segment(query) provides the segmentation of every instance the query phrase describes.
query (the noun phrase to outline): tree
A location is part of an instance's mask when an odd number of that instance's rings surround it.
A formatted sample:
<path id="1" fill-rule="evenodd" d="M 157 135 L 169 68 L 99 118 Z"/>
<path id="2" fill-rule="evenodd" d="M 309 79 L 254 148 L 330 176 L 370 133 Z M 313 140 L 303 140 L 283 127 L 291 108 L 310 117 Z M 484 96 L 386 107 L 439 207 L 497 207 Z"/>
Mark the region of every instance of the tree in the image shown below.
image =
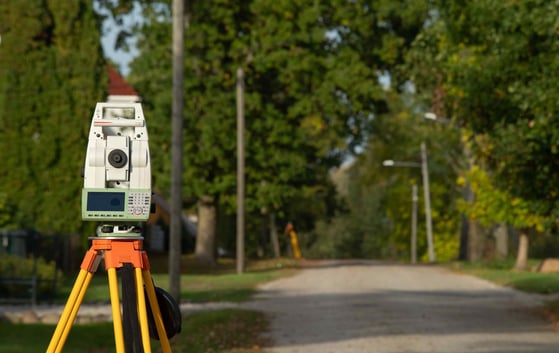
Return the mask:
<path id="1" fill-rule="evenodd" d="M 285 216 L 294 216 L 288 209 L 303 199 L 312 200 L 315 206 L 329 194 L 327 169 L 340 163 L 348 149 L 359 145 L 363 140 L 367 123 L 374 114 L 383 110 L 383 92 L 378 81 L 379 69 L 360 57 L 367 54 L 352 48 L 354 42 L 342 42 L 338 37 L 329 35 L 352 15 L 360 15 L 359 7 L 367 7 L 360 2 L 351 13 L 336 14 L 343 6 L 336 8 L 328 2 L 309 2 L 300 0 L 295 2 L 281 1 L 274 2 L 256 1 L 237 4 L 221 1 L 192 4 L 192 18 L 186 41 L 186 84 L 187 100 L 185 110 L 185 200 L 199 201 L 201 229 L 200 244 L 215 227 L 205 223 L 206 213 L 213 220 L 216 205 L 230 208 L 234 203 L 234 133 L 234 72 L 238 66 L 243 66 L 246 72 L 247 168 L 247 210 L 255 214 L 262 212 L 283 212 Z M 164 6 L 145 8 L 148 21 L 142 29 L 139 43 L 142 54 L 133 64 L 130 79 L 147 98 L 155 116 L 169 116 L 169 98 L 164 89 L 169 76 L 164 59 L 168 54 L 168 11 Z M 168 147 L 165 141 L 155 136 L 156 154 L 162 156 Z M 212 241 L 208 241 L 204 256 L 213 261 Z M 154 129 L 164 132 L 169 121 L 161 120 Z M 364 26 L 368 19 L 375 18 L 371 10 L 359 22 Z M 384 51 L 395 48 L 384 44 L 378 44 Z M 371 39 L 365 35 L 361 40 Z"/>
<path id="2" fill-rule="evenodd" d="M 507 193 L 510 199 L 520 198 L 534 216 L 545 217 L 546 231 L 556 233 L 556 221 L 558 213 L 556 197 L 559 185 L 555 176 L 557 160 L 556 140 L 558 103 L 554 97 L 559 93 L 552 80 L 559 67 L 557 55 L 559 48 L 556 38 L 558 4 L 540 0 L 522 1 L 480 1 L 476 2 L 448 1 L 437 2 L 431 21 L 415 44 L 415 56 L 410 56 L 414 63 L 426 63 L 415 67 L 415 79 L 422 91 L 431 90 L 438 85 L 445 92 L 444 103 L 449 116 L 462 121 L 475 135 L 475 141 L 484 141 L 473 146 L 478 162 L 488 171 L 497 190 Z"/>
<path id="3" fill-rule="evenodd" d="M 0 61 L 0 149 L 2 153 L 3 168 L 0 172 L 0 194 L 5 194 L 14 211 L 12 216 L 17 227 L 35 228 L 45 232 L 75 232 L 83 228 L 80 213 L 80 203 L 82 182 L 80 171 L 83 166 L 90 120 L 95 103 L 103 98 L 103 93 L 107 83 L 100 44 L 99 22 L 89 1 L 56 2 L 38 1 L 34 3 L 13 1 L 0 2 L 0 31 L 2 38 Z"/>
<path id="4" fill-rule="evenodd" d="M 382 257 L 409 259 L 410 251 L 411 197 L 412 184 L 423 186 L 419 168 L 382 168 L 383 161 L 388 159 L 418 163 L 420 159 L 420 144 L 425 140 L 429 149 L 429 166 L 434 242 L 437 259 L 443 261 L 455 258 L 457 254 L 457 211 L 455 203 L 460 191 L 455 187 L 456 171 L 453 167 L 458 145 L 455 133 L 426 124 L 420 114 L 414 112 L 415 104 L 408 108 L 406 96 L 393 93 L 388 107 L 393 112 L 374 118 L 368 144 L 365 150 L 355 163 L 355 169 L 360 172 L 352 178 L 362 192 L 372 189 L 382 198 L 383 202 L 375 217 L 384 221 L 385 238 L 378 245 L 383 248 Z M 418 226 L 418 254 L 424 254 L 427 249 L 425 226 Z M 367 236 L 382 238 L 383 232 L 375 232 Z M 423 193 L 419 193 L 418 205 L 424 205 Z M 424 207 L 417 207 L 420 214 L 424 212 Z M 355 197 L 349 203 L 359 199 Z M 419 215 L 418 219 L 424 218 Z"/>
<path id="5" fill-rule="evenodd" d="M 479 221 L 486 226 L 491 226 L 497 223 L 503 223 L 511 225 L 515 227 L 521 231 L 516 263 L 515 268 L 519 270 L 524 270 L 528 268 L 528 246 L 529 242 L 528 235 L 529 229 L 535 229 L 540 232 L 543 231 L 543 217 L 536 215 L 530 208 L 530 203 L 518 197 L 514 197 L 507 193 L 494 187 L 494 183 L 485 171 L 476 166 L 468 174 L 471 186 L 476 195 L 475 203 L 471 203 L 463 202 L 460 206 L 467 212 L 468 216 Z"/>

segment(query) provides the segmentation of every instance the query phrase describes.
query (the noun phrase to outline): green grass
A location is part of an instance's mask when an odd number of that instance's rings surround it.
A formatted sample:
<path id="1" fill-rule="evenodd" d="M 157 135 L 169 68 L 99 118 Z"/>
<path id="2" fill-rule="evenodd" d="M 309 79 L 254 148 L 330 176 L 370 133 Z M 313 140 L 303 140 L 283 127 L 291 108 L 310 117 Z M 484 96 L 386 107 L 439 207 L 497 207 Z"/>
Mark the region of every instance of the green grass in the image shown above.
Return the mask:
<path id="1" fill-rule="evenodd" d="M 509 261 L 501 261 L 487 264 L 479 263 L 452 263 L 449 267 L 452 269 L 479 277 L 500 285 L 509 287 L 526 292 L 532 293 L 547 294 L 559 293 L 559 276 L 555 273 L 543 273 L 531 271 L 519 271 L 513 270 L 513 262 Z M 538 262 L 533 260 L 530 267 L 534 268 Z"/>
<path id="2" fill-rule="evenodd" d="M 270 281 L 293 273 L 298 266 L 297 262 L 290 259 L 279 259 L 252 261 L 247 263 L 247 270 L 242 274 L 236 274 L 235 263 L 231 260 L 222 260 L 215 266 L 210 267 L 198 265 L 191 257 L 185 257 L 182 262 L 183 272 L 181 276 L 181 300 L 189 302 L 222 302 L 226 301 L 233 302 L 247 301 L 253 295 L 258 284 Z M 93 277 L 85 295 L 84 302 L 106 302 L 110 301 L 107 275 L 103 270 L 99 270 Z M 151 271 L 155 285 L 168 291 L 169 277 L 165 271 L 166 267 L 166 259 L 156 258 Z M 75 279 L 67 275 L 58 294 L 58 300 L 61 304 L 66 300 L 72 288 Z"/>
<path id="3" fill-rule="evenodd" d="M 268 342 L 260 335 L 267 330 L 268 322 L 265 316 L 260 312 L 232 309 L 196 313 L 183 318 L 182 332 L 171 339 L 172 352 L 191 353 L 200 352 L 211 353 L 215 352 L 232 353 L 241 353 L 257 351 Z M 0 323 L 0 331 L 2 335 L 0 342 L 0 353 L 18 353 L 41 352 L 46 351 L 54 331 L 55 325 L 17 324 Z M 111 323 L 101 323 L 99 324 L 75 325 L 72 328 L 62 351 L 66 353 L 99 353 L 114 352 L 115 348 L 113 332 L 113 327 Z M 155 340 L 151 340 L 152 352 L 161 352 L 160 343 Z"/>
<path id="4" fill-rule="evenodd" d="M 0 353 L 17 353 L 40 352 L 46 351 L 54 331 L 55 325 L 31 324 L 18 324 L 0 323 L 0 332 L 2 332 L 2 338 L 0 341 Z M 101 324 L 81 325 L 75 325 L 72 329 L 63 350 L 66 353 L 101 353 L 114 351 L 114 341 L 112 324 L 108 323 Z"/>
<path id="5" fill-rule="evenodd" d="M 268 345 L 268 341 L 262 338 L 262 333 L 267 331 L 269 323 L 267 318 L 261 312 L 233 309 L 221 310 L 194 314 L 188 317 L 183 324 L 183 332 L 172 339 L 172 347 L 174 352 L 194 353 L 199 352 L 211 353 L 218 352 L 233 352 L 237 353 L 258 351 L 263 346 Z"/>
<path id="6" fill-rule="evenodd" d="M 262 337 L 268 326 L 267 318 L 260 312 L 233 309 L 193 313 L 183 318 L 183 330 L 171 340 L 172 352 L 192 353 L 197 352 L 249 353 L 259 351 L 267 342 Z M 258 284 L 295 273 L 298 262 L 288 259 L 253 261 L 248 263 L 245 273 L 236 275 L 235 264 L 232 260 L 223 260 L 215 266 L 207 267 L 196 264 L 191 258 L 185 257 L 182 264 L 181 288 L 182 300 L 198 302 L 215 301 L 231 301 L 236 302 L 249 299 Z M 21 353 L 45 351 L 51 339 L 55 325 L 36 325 L 0 323 L 0 353 Z M 74 325 L 62 352 L 69 353 L 97 353 L 114 352 L 114 337 L 112 323 L 99 323 L 101 324 Z M 94 276 L 86 293 L 85 302 L 109 301 L 107 274 L 100 270 Z M 156 258 L 152 266 L 152 275 L 156 285 L 166 289 L 168 284 L 168 276 L 165 272 L 165 259 Z M 71 291 L 75 278 L 66 278 L 59 295 L 59 301 L 63 303 Z M 152 340 L 152 352 L 161 352 L 159 342 Z"/>

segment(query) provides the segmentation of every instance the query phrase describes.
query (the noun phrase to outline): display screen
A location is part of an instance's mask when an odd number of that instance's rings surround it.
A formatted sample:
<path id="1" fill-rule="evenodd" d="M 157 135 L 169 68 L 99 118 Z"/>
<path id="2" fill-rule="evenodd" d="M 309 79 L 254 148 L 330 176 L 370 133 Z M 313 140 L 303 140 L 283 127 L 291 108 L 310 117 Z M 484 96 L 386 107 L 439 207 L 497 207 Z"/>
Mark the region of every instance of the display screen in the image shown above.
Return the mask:
<path id="1" fill-rule="evenodd" d="M 125 192 L 88 192 L 87 201 L 87 211 L 124 211 L 125 207 Z"/>

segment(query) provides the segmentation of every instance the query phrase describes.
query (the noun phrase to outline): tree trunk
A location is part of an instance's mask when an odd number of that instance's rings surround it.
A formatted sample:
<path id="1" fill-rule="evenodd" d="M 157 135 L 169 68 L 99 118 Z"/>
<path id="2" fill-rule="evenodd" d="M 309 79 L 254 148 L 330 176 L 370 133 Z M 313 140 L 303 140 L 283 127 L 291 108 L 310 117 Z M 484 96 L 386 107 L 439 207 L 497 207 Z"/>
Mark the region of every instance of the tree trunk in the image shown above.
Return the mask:
<path id="1" fill-rule="evenodd" d="M 468 238 L 470 226 L 470 222 L 471 222 L 465 214 L 462 214 L 461 216 L 460 239 L 458 261 L 464 261 L 468 260 Z"/>
<path id="2" fill-rule="evenodd" d="M 217 219 L 215 202 L 213 197 L 204 194 L 200 199 L 198 203 L 198 213 L 199 217 L 198 222 L 198 228 L 195 251 L 195 256 L 197 260 L 205 264 L 214 265 L 216 261 L 215 256 L 216 223 Z"/>
<path id="3" fill-rule="evenodd" d="M 495 231 L 495 253 L 496 259 L 501 260 L 506 259 L 508 255 L 508 228 L 506 224 L 500 223 Z"/>
<path id="4" fill-rule="evenodd" d="M 468 260 L 472 262 L 483 260 L 483 256 L 485 247 L 485 231 L 481 225 L 476 221 L 470 221 L 469 227 L 468 248 Z"/>
<path id="5" fill-rule="evenodd" d="M 517 256 L 515 266 L 515 270 L 526 270 L 528 267 L 528 260 L 529 240 L 528 235 L 526 229 L 521 229 L 520 232 L 518 246 Z"/>
<path id="6" fill-rule="evenodd" d="M 271 212 L 269 218 L 270 216 L 270 235 L 271 241 L 273 248 L 274 257 L 279 259 L 280 255 L 280 248 L 278 238 L 276 222 L 276 216 L 275 212 Z"/>

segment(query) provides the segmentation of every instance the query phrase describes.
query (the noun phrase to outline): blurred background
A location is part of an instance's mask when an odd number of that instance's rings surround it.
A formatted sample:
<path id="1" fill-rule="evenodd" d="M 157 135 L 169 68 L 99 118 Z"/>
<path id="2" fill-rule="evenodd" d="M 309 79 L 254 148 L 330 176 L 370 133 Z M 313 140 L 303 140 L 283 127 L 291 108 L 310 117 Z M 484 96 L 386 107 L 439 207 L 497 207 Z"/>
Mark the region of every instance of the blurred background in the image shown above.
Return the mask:
<path id="1" fill-rule="evenodd" d="M 62 269 L 77 268 L 68 258 L 85 250 L 96 225 L 81 220 L 80 205 L 83 166 L 90 122 L 95 103 L 122 94 L 142 102 L 149 130 L 154 190 L 159 208 L 145 227 L 148 251 L 165 254 L 169 246 L 169 202 L 179 196 L 184 215 L 181 252 L 193 255 L 197 239 L 211 239 L 212 248 L 201 254 L 209 262 L 236 255 L 236 70 L 244 69 L 245 105 L 246 255 L 251 258 L 290 256 L 291 244 L 284 229 L 289 222 L 294 226 L 304 258 L 367 258 L 425 262 L 433 261 L 514 259 L 516 268 L 526 268 L 528 258 L 554 257 L 559 253 L 557 227 L 559 180 L 559 123 L 556 76 L 559 70 L 559 4 L 550 1 L 334 0 L 214 0 L 185 2 L 184 55 L 184 107 L 182 195 L 171 195 L 172 25 L 171 1 L 137 0 L 0 1 L 0 219 L 2 258 L 42 253 L 16 245 L 23 231 L 46 239 L 44 243 L 57 250 L 57 266 Z"/>

